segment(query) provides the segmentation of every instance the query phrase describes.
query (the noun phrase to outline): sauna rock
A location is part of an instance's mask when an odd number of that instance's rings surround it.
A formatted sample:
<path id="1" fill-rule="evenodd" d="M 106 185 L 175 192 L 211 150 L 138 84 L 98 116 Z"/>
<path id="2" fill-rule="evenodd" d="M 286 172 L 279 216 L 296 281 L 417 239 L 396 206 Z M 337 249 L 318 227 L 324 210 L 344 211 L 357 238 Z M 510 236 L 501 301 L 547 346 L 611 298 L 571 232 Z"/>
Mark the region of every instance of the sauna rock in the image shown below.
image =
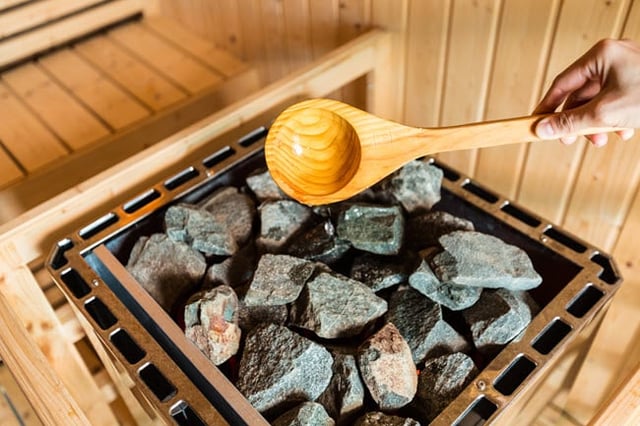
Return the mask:
<path id="1" fill-rule="evenodd" d="M 418 160 L 413 160 L 405 165 L 381 182 L 380 186 L 382 190 L 390 193 L 404 208 L 410 214 L 416 213 L 422 211 L 429 211 L 441 198 L 441 186 L 443 177 L 443 173 L 441 169 L 424 161 Z"/>
<path id="2" fill-rule="evenodd" d="M 324 408 L 321 404 L 314 402 L 305 402 L 288 411 L 276 419 L 272 424 L 272 426 L 300 426 L 304 425 L 323 426 L 334 426 L 335 424 L 334 420 L 329 416 Z"/>
<path id="3" fill-rule="evenodd" d="M 407 418 L 376 411 L 377 412 L 368 412 L 361 417 L 355 422 L 354 426 L 420 426 L 419 422 L 411 418 Z"/>
<path id="4" fill-rule="evenodd" d="M 330 220 L 324 220 L 303 234 L 291 244 L 287 252 L 294 256 L 329 264 L 337 262 L 343 258 L 350 248 L 350 243 L 337 237 L 335 227 Z"/>
<path id="5" fill-rule="evenodd" d="M 327 412 L 341 424 L 350 423 L 351 417 L 363 407 L 365 395 L 364 385 L 360 376 L 355 357 L 349 354 L 334 353 L 333 376 L 328 386 L 318 400 L 326 408 Z"/>
<path id="6" fill-rule="evenodd" d="M 259 209 L 260 217 L 260 234 L 257 241 L 258 245 L 268 251 L 273 252 L 277 252 L 282 250 L 291 242 L 292 238 L 296 233 L 300 233 L 312 218 L 313 214 L 311 209 L 296 202 L 291 200 L 281 200 L 279 201 L 268 201 L 260 205 Z"/>
<path id="7" fill-rule="evenodd" d="M 268 170 L 254 174 L 246 178 L 247 185 L 255 195 L 259 202 L 263 202 L 269 200 L 280 200 L 288 198 L 286 194 L 281 190 L 273 179 Z"/>
<path id="8" fill-rule="evenodd" d="M 203 208 L 211 213 L 215 221 L 225 227 L 235 241 L 238 246 L 244 245 L 251 237 L 254 219 L 256 215 L 256 208 L 252 199 L 246 194 L 239 192 L 237 188 L 233 187 L 225 187 L 220 189 L 213 194 L 202 203 Z"/>
<path id="9" fill-rule="evenodd" d="M 438 245 L 438 240 L 441 236 L 454 231 L 475 231 L 474 226 L 472 222 L 443 211 L 434 211 L 414 216 L 408 219 L 406 227 L 406 242 L 408 247 L 415 250 L 421 250 L 425 248 Z"/>
<path id="10" fill-rule="evenodd" d="M 351 206 L 340 214 L 337 225 L 337 233 L 339 237 L 350 242 L 352 246 L 358 249 L 376 254 L 389 255 L 398 254 L 402 246 L 404 229 L 404 219 L 401 209 L 396 206 L 380 206 L 356 204 Z"/>
<path id="11" fill-rule="evenodd" d="M 407 253 L 397 256 L 386 256 L 364 253 L 357 256 L 353 261 L 350 271 L 351 278 L 364 283 L 375 292 L 406 282 L 410 274 L 415 267 L 417 260 L 416 256 Z"/>

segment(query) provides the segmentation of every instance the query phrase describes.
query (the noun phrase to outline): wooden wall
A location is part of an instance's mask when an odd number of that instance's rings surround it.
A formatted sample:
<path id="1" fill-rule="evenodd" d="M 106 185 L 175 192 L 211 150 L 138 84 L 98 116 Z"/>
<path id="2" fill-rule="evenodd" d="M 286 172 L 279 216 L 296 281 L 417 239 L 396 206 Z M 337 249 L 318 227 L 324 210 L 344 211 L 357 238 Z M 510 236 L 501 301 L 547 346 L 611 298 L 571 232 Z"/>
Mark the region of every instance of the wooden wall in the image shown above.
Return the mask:
<path id="1" fill-rule="evenodd" d="M 387 100 L 397 106 L 394 119 L 415 126 L 451 125 L 480 120 L 529 114 L 556 74 L 603 37 L 626 37 L 640 41 L 640 0 L 234 0 L 155 0 L 157 11 L 188 24 L 194 30 L 256 65 L 266 81 L 273 81 L 372 26 L 382 26 L 393 32 L 395 44 L 393 66 L 397 98 Z M 635 238 L 640 232 L 640 134 L 631 141 L 612 140 L 606 147 L 597 149 L 582 141 L 568 147 L 553 141 L 443 154 L 441 159 L 485 184 L 614 255 L 626 282 L 614 302 L 585 367 L 577 379 L 577 385 L 568 397 L 568 406 L 579 420 L 584 420 L 612 387 L 617 377 L 630 368 L 629 355 L 640 339 L 640 255 Z M 364 105 L 364 82 L 333 94 L 355 104 Z"/>

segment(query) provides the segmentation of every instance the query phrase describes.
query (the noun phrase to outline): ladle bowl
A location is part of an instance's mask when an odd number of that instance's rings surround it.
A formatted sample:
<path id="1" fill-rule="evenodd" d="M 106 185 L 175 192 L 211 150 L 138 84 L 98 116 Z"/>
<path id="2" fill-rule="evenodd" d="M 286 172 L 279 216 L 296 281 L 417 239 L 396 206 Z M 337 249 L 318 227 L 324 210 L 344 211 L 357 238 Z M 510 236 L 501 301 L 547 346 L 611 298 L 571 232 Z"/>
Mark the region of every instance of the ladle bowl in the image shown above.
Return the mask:
<path id="1" fill-rule="evenodd" d="M 539 140 L 533 130 L 534 124 L 547 115 L 538 115 L 440 128 L 414 128 L 386 120 L 341 102 L 327 99 L 312 99 L 292 105 L 279 115 L 270 128 L 265 144 L 265 158 L 272 177 L 285 193 L 304 204 L 313 205 L 329 204 L 347 199 L 378 182 L 411 160 L 435 153 Z M 614 128 L 591 128 L 582 130 L 579 134 L 603 133 L 619 130 Z"/>

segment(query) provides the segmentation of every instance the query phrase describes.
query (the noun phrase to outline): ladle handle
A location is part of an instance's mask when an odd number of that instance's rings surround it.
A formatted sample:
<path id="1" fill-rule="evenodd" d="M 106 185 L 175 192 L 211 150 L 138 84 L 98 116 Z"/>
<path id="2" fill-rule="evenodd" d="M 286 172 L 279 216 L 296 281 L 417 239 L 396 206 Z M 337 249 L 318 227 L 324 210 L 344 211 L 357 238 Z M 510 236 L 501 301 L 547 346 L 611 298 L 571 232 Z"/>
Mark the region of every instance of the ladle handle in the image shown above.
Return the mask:
<path id="1" fill-rule="evenodd" d="M 466 149 L 489 147 L 507 144 L 541 140 L 534 132 L 535 124 L 552 114 L 539 114 L 530 116 L 462 125 L 458 126 L 444 127 L 436 129 L 424 129 L 422 134 L 426 137 L 432 138 L 435 130 L 437 137 L 429 149 L 433 148 L 433 152 L 441 152 Z M 606 133 L 623 130 L 615 127 L 594 127 L 579 130 L 575 135 L 586 135 L 600 133 Z"/>

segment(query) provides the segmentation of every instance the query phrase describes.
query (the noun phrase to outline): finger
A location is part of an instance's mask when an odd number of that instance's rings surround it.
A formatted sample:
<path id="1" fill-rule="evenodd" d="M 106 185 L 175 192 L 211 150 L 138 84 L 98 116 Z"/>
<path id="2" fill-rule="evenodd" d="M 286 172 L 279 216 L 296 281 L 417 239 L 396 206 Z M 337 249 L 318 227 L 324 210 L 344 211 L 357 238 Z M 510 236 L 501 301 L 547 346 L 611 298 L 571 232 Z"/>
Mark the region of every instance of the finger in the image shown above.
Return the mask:
<path id="1" fill-rule="evenodd" d="M 606 145 L 608 141 L 608 135 L 605 133 L 597 133 L 599 134 L 586 135 L 586 137 L 593 145 L 597 147 L 601 147 Z"/>
<path id="2" fill-rule="evenodd" d="M 624 129 L 622 130 L 614 132 L 624 141 L 629 140 L 633 137 L 635 133 L 634 129 Z"/>
<path id="3" fill-rule="evenodd" d="M 584 85 L 570 94 L 567 98 L 563 106 L 563 110 L 573 109 L 578 107 L 584 104 L 590 100 L 594 97 L 601 91 L 602 87 L 599 81 L 594 80 L 590 80 Z"/>
<path id="4" fill-rule="evenodd" d="M 555 139 L 562 138 L 568 141 L 567 137 L 579 134 L 582 129 L 601 126 L 603 124 L 594 122 L 592 110 L 596 105 L 600 96 L 598 96 L 589 102 L 577 108 L 562 111 L 551 115 L 539 121 L 536 125 L 534 130 L 537 136 L 542 139 Z"/>
<path id="5" fill-rule="evenodd" d="M 574 135 L 568 135 L 570 136 L 565 136 L 560 138 L 560 140 L 563 144 L 568 145 L 575 143 L 578 137 Z"/>

